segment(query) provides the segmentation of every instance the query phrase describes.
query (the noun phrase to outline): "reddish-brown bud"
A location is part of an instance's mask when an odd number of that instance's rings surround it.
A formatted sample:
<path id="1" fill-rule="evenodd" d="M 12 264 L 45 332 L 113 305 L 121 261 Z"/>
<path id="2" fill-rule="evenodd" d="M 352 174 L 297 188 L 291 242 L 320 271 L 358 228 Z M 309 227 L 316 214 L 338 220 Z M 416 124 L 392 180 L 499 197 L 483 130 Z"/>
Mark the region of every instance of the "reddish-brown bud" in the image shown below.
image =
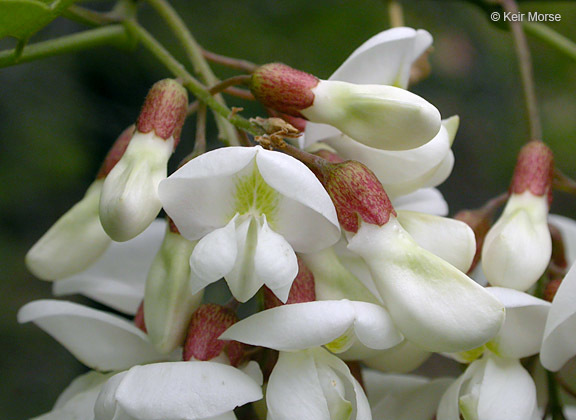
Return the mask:
<path id="1" fill-rule="evenodd" d="M 135 127 L 133 124 L 124 130 L 116 140 L 110 149 L 103 162 L 97 174 L 96 179 L 100 179 L 105 178 L 118 162 L 124 154 L 133 135 Z"/>
<path id="2" fill-rule="evenodd" d="M 356 233 L 359 227 L 359 218 L 367 223 L 382 226 L 388 222 L 391 214 L 397 216 L 393 207 L 382 185 L 374 173 L 362 163 L 350 160 L 340 163 L 331 163 L 327 162 L 319 165 L 312 169 L 329 194 L 337 211 L 338 219 L 343 229 Z"/>
<path id="3" fill-rule="evenodd" d="M 552 247 L 551 262 L 550 260 L 551 267 L 558 271 L 564 271 L 568 268 L 568 263 L 566 257 L 566 248 L 564 242 L 563 236 L 560 230 L 553 223 L 548 225 L 552 241 Z"/>
<path id="4" fill-rule="evenodd" d="M 307 120 L 299 117 L 295 117 L 275 110 L 271 108 L 267 108 L 269 115 L 273 117 L 277 117 L 282 119 L 294 127 L 300 132 L 304 132 L 306 128 Z"/>
<path id="5" fill-rule="evenodd" d="M 464 210 L 457 213 L 454 217 L 454 219 L 464 222 L 473 230 L 476 242 L 476 249 L 473 261 L 468 271 L 469 272 L 473 271 L 480 259 L 484 240 L 492 224 L 490 214 L 491 213 L 481 209 L 476 210 Z"/>
<path id="6" fill-rule="evenodd" d="M 219 356 L 225 350 L 232 365 L 237 366 L 242 360 L 244 353 L 244 344 L 235 341 L 221 340 L 217 339 L 225 330 L 238 321 L 238 318 L 235 312 L 223 306 L 214 304 L 202 304 L 194 313 L 190 322 L 183 350 L 183 360 L 187 361 L 194 357 L 196 360 L 207 361 Z"/>
<path id="7" fill-rule="evenodd" d="M 286 304 L 291 304 L 309 302 L 316 300 L 314 276 L 313 274 L 299 257 L 297 257 L 299 270 L 297 275 L 291 287 L 289 295 Z M 284 305 L 267 286 L 264 286 L 264 305 L 265 309 L 270 309 L 275 307 Z"/>
<path id="8" fill-rule="evenodd" d="M 157 136 L 167 140 L 172 136 L 174 139 L 174 148 L 177 145 L 186 116 L 188 104 L 188 97 L 186 89 L 178 82 L 173 79 L 163 79 L 154 84 L 147 95 L 136 124 L 138 132 L 147 133 L 153 130 Z"/>
<path id="9" fill-rule="evenodd" d="M 319 84 L 319 79 L 312 75 L 281 63 L 271 63 L 260 67 L 253 73 L 250 84 L 250 88 L 256 99 L 265 105 L 278 111 L 295 117 L 304 118 L 300 111 L 309 107 L 314 103 L 314 95 L 311 90 Z"/>
<path id="10" fill-rule="evenodd" d="M 528 190 L 535 196 L 543 196 L 548 194 L 551 202 L 552 183 L 554 174 L 554 160 L 552 151 L 542 142 L 534 140 L 527 144 L 520 150 L 517 161 L 510 189 L 510 193 L 521 194 Z"/>
<path id="11" fill-rule="evenodd" d="M 142 301 L 139 306 L 133 320 L 135 326 L 144 332 L 147 333 L 147 329 L 145 324 L 144 311 L 144 301 Z"/>
<path id="12" fill-rule="evenodd" d="M 172 219 L 173 218 L 171 218 L 167 216 L 167 220 L 169 228 L 169 231 L 173 233 L 180 234 L 178 227 L 177 227 Z"/>

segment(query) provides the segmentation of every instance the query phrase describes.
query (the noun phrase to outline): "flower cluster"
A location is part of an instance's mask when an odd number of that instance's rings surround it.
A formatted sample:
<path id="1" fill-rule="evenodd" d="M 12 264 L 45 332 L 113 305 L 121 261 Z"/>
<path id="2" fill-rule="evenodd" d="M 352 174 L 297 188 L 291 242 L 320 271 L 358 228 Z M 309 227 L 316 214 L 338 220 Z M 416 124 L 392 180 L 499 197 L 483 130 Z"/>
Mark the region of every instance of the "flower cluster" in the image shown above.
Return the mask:
<path id="1" fill-rule="evenodd" d="M 170 419 L 235 419 L 234 409 L 251 402 L 251 416 L 270 420 L 367 419 L 422 420 L 495 419 L 520 420 L 541 418 L 535 382 L 520 360 L 540 353 L 541 366 L 554 372 L 576 354 L 573 332 L 576 320 L 576 268 L 567 269 L 576 256 L 576 226 L 569 219 L 547 215 L 552 195 L 553 155 L 545 144 L 535 140 L 521 149 L 504 212 L 490 229 L 492 212 L 485 209 L 450 219 L 446 203 L 436 188 L 450 174 L 454 160 L 451 148 L 459 124 L 457 115 L 443 120 L 434 105 L 407 90 L 411 71 L 432 44 L 429 32 L 399 27 L 376 35 L 357 49 L 327 81 L 277 62 L 255 69 L 249 82 L 253 96 L 274 112 L 302 128 L 297 148 L 279 139 L 275 129 L 262 136 L 262 146 L 220 148 L 196 156 L 167 177 L 167 163 L 179 140 L 189 104 L 186 91 L 177 80 L 165 79 L 152 86 L 136 123 L 119 136 L 82 201 L 65 214 L 26 255 L 29 269 L 41 279 L 53 281 L 55 296 L 81 293 L 133 319 L 61 300 L 42 300 L 29 303 L 19 311 L 19 322 L 35 322 L 92 370 L 73 381 L 50 412 L 37 419 L 155 420 Z M 469 365 L 459 378 L 429 379 L 405 374 L 421 366 L 432 353 Z M 228 303 L 208 301 L 203 292 L 223 278 L 233 298 Z M 256 296 L 258 310 L 240 321 L 238 308 Z M 530 295 L 538 278 L 548 300 Z M 557 227 L 562 235 L 550 235 L 549 222 Z M 167 218 L 156 218 L 162 208 Z"/>

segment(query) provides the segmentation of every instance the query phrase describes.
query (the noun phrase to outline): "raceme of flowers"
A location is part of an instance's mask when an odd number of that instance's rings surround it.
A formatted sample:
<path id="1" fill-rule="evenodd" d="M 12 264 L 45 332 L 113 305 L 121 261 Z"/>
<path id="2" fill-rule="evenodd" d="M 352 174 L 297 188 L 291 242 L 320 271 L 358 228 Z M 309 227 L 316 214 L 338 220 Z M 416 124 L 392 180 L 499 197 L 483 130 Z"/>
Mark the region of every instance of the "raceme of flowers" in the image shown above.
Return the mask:
<path id="1" fill-rule="evenodd" d="M 412 74 L 426 56 L 433 39 L 425 30 L 395 28 L 376 35 L 358 48 L 327 81 L 279 63 L 266 64 L 253 72 L 250 87 L 257 100 L 304 129 L 299 138 L 300 150 L 277 140 L 278 132 L 267 132 L 261 146 L 220 148 L 196 156 L 167 177 L 167 162 L 179 142 L 188 107 L 187 91 L 175 80 L 165 79 L 152 86 L 136 123 L 119 136 L 84 198 L 67 212 L 29 251 L 26 261 L 32 273 L 52 283 L 55 296 L 82 294 L 126 315 L 122 316 L 61 300 L 46 299 L 28 303 L 18 312 L 19 323 L 32 322 L 55 338 L 91 371 L 73 380 L 50 411 L 36 419 L 91 420 L 235 419 L 235 408 L 252 403 L 249 418 L 276 420 L 388 419 L 399 420 L 521 420 L 542 418 L 543 402 L 537 399 L 538 386 L 523 360 L 528 357 L 550 371 L 559 371 L 576 353 L 576 268 L 568 269 L 576 258 L 576 224 L 569 219 L 549 214 L 554 166 L 552 152 L 540 141 L 532 141 L 520 151 L 506 206 L 497 222 L 489 229 L 493 212 L 473 211 L 465 221 L 447 218 L 448 206 L 435 187 L 449 176 L 455 158 L 451 150 L 458 126 L 457 115 L 443 120 L 434 105 L 407 90 Z M 409 374 L 433 355 L 468 365 L 459 377 L 432 379 Z M 206 287 L 223 279 L 233 298 L 229 303 L 204 301 Z M 240 321 L 237 308 L 256 297 L 258 310 Z M 483 276 L 492 287 L 480 286 Z M 163 208 L 167 218 L 156 218 Z"/>

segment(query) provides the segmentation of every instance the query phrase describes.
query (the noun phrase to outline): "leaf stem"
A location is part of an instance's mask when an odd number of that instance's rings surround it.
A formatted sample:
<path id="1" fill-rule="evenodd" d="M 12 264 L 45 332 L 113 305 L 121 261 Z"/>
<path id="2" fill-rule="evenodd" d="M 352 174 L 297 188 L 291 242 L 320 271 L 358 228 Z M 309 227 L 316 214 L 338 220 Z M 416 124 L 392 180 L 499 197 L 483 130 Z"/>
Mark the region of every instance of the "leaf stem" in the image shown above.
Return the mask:
<path id="1" fill-rule="evenodd" d="M 203 56 L 202 49 L 194 38 L 192 34 L 178 14 L 166 0 L 146 0 L 166 22 L 183 47 L 187 56 L 200 80 L 206 85 L 214 85 L 220 81 L 214 74 Z M 238 145 L 238 140 L 235 128 L 223 117 L 217 113 L 215 113 L 216 120 L 221 139 L 231 145 Z M 214 99 L 223 106 L 227 106 L 221 95 L 217 95 Z"/>
<path id="2" fill-rule="evenodd" d="M 244 71 L 250 73 L 254 72 L 260 65 L 244 60 L 229 57 L 225 56 L 203 49 L 202 52 L 203 56 L 208 60 L 221 65 L 234 69 Z"/>
<path id="3" fill-rule="evenodd" d="M 81 51 L 95 47 L 105 45 L 112 45 L 121 48 L 129 48 L 132 44 L 131 39 L 125 28 L 121 25 L 112 25 L 104 27 L 93 29 L 51 40 L 28 45 L 23 50 L 19 56 L 15 54 L 16 49 L 0 51 L 0 68 L 36 60 L 62 54 Z"/>
<path id="4" fill-rule="evenodd" d="M 133 20 L 128 20 L 124 24 L 134 36 L 141 42 L 143 46 L 159 60 L 173 75 L 181 79 L 184 86 L 194 95 L 214 111 L 237 127 L 252 134 L 256 135 L 261 134 L 261 130 L 256 127 L 246 119 L 234 113 L 226 106 L 218 102 L 210 93 L 208 89 L 203 85 L 186 70 L 183 65 L 174 58 L 149 32 Z"/>
<path id="5" fill-rule="evenodd" d="M 527 110 L 530 135 L 528 141 L 533 140 L 542 140 L 542 132 L 541 123 L 539 117 L 538 109 L 535 91 L 533 72 L 529 47 L 523 30 L 521 22 L 512 21 L 510 24 L 519 65 Z M 499 0 L 505 12 L 508 12 L 514 15 L 520 13 L 515 0 Z"/>

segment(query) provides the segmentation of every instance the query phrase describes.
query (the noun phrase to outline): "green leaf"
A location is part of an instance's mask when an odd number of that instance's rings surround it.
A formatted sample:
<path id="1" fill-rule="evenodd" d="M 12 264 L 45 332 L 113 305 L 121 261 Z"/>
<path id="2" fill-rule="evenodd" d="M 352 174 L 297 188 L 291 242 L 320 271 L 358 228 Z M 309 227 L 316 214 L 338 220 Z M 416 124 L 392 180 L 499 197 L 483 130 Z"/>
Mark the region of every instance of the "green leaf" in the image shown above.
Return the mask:
<path id="1" fill-rule="evenodd" d="M 26 40 L 61 14 L 68 6 L 72 4 L 75 0 L 57 0 L 48 5 L 46 1 L 40 0 L 0 0 L 0 39 L 10 35 L 20 40 Z"/>

